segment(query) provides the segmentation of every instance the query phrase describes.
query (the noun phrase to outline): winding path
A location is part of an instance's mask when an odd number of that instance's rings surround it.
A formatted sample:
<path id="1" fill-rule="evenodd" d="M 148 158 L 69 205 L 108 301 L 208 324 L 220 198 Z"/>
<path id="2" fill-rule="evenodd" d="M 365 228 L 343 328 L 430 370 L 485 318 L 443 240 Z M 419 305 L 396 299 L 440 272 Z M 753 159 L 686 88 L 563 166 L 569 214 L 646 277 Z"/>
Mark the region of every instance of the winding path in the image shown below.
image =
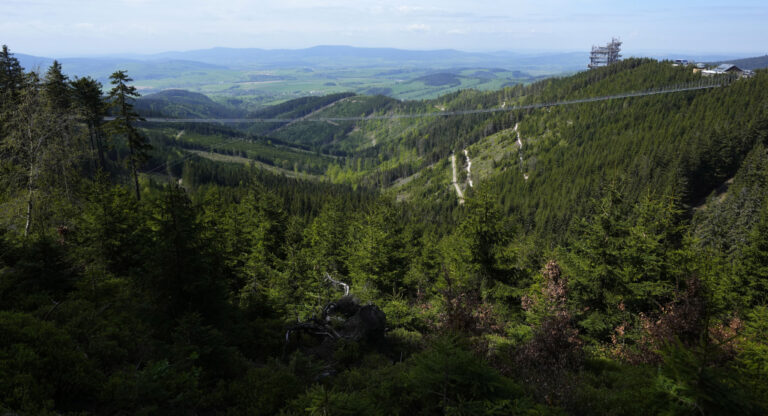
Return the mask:
<path id="1" fill-rule="evenodd" d="M 459 200 L 459 204 L 464 204 L 464 197 L 463 193 L 460 188 L 457 181 L 456 158 L 455 154 L 451 154 L 452 172 L 452 183 L 456 191 Z"/>

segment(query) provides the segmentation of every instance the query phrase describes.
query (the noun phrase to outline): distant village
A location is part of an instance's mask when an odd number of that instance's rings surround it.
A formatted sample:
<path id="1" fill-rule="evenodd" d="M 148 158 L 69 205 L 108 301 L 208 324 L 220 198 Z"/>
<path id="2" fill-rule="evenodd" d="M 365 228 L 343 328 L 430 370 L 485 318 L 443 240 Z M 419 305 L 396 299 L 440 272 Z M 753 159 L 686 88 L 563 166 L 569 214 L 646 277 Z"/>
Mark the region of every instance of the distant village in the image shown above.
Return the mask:
<path id="1" fill-rule="evenodd" d="M 735 75 L 740 77 L 747 78 L 754 76 L 754 71 L 742 69 L 735 65 L 730 63 L 723 63 L 716 66 L 710 65 L 703 63 L 697 63 L 684 59 L 677 59 L 672 62 L 672 66 L 677 66 L 692 67 L 693 73 L 700 73 L 704 76 L 729 75 Z M 603 46 L 593 46 L 590 55 L 590 61 L 588 68 L 593 69 L 610 65 L 620 60 L 622 56 L 621 51 L 622 42 L 617 38 L 613 38 L 609 43 Z"/>

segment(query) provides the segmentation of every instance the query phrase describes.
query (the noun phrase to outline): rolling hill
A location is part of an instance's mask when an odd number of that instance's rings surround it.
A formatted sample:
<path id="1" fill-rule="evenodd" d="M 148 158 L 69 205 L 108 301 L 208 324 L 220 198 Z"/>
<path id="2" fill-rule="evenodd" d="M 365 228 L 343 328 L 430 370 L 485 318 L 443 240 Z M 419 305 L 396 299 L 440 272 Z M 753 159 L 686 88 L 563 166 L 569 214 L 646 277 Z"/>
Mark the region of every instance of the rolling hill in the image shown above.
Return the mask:
<path id="1" fill-rule="evenodd" d="M 296 98 L 348 92 L 371 95 L 381 94 L 400 99 L 433 98 L 452 91 L 469 88 L 492 90 L 507 85 L 531 82 L 539 77 L 581 69 L 586 59 L 584 53 L 544 54 L 524 54 L 508 52 L 474 53 L 451 50 L 420 51 L 380 48 L 360 48 L 341 46 L 319 46 L 314 48 L 287 50 L 217 48 L 182 52 L 169 52 L 160 54 L 79 58 L 69 57 L 59 58 L 65 74 L 73 76 L 90 76 L 108 86 L 108 76 L 117 69 L 126 70 L 141 93 L 148 94 L 170 89 L 182 89 L 206 94 L 216 101 L 226 105 L 239 105 L 250 111 Z M 17 54 L 23 67 L 43 71 L 53 62 L 51 58 Z M 434 73 L 454 73 L 462 81 L 446 84 L 417 81 L 424 76 L 427 81 Z"/>
<path id="2" fill-rule="evenodd" d="M 304 160 L 297 166 L 313 166 L 311 173 L 323 173 L 333 182 L 377 187 L 405 199 L 447 204 L 455 201 L 445 163 L 451 154 L 467 153 L 473 162 L 475 187 L 487 188 L 502 196 L 508 213 L 517 212 L 531 228 L 562 237 L 572 218 L 580 212 L 579 203 L 597 194 L 606 181 L 619 181 L 634 194 L 646 187 L 677 193 L 691 206 L 735 173 L 752 140 L 732 141 L 727 154 L 718 155 L 716 151 L 728 137 L 750 137 L 765 117 L 765 107 L 753 104 L 766 100 L 761 88 L 753 86 L 765 81 L 764 72 L 754 80 L 743 80 L 719 89 L 575 105 L 567 107 L 449 117 L 427 117 L 391 120 L 318 122 L 305 119 L 422 113 L 528 104 L 615 94 L 695 81 L 699 75 L 655 61 L 631 59 L 613 66 L 566 77 L 543 80 L 527 86 L 520 85 L 490 92 L 460 90 L 426 101 L 400 101 L 380 96 L 361 96 L 347 93 L 297 99 L 249 113 L 251 117 L 297 119 L 289 123 L 261 123 L 230 126 L 246 135 L 273 138 L 272 145 L 263 140 L 259 152 L 269 152 L 269 145 L 300 153 L 309 150 L 319 155 L 333 155 L 343 158 L 319 163 Z M 172 91 L 141 99 L 141 107 L 198 117 L 235 114 L 200 94 Z M 410 81 L 450 86 L 472 75 L 490 79 L 501 71 L 467 72 L 462 71 L 437 73 Z M 289 156 L 276 156 L 277 165 L 291 165 L 305 155 Z M 729 161 L 715 168 L 713 160 L 724 157 Z M 471 195 L 473 190 L 463 181 L 462 188 Z M 674 134 L 675 140 L 659 139 Z M 579 178 L 576 184 L 564 178 Z M 460 167 L 467 161 L 459 157 Z M 549 199 L 545 210 L 543 198 Z"/>
<path id="3" fill-rule="evenodd" d="M 252 125 L 239 128 L 323 153 L 344 156 L 343 160 L 331 163 L 326 174 L 332 181 L 357 185 L 375 185 L 402 198 L 448 204 L 455 201 L 445 163 L 451 154 L 460 154 L 466 149 L 475 169 L 474 186 L 491 189 L 505 201 L 506 213 L 516 213 L 533 229 L 562 237 L 571 220 L 584 208 L 580 203 L 599 193 L 606 182 L 618 181 L 635 196 L 646 187 L 676 193 L 688 204 L 694 204 L 734 174 L 766 116 L 766 106 L 754 104 L 768 100 L 764 93 L 765 72 L 752 80 L 743 80 L 719 89 L 582 104 L 566 107 L 449 117 L 432 117 L 354 122 L 319 122 L 301 121 L 279 125 Z M 563 78 L 549 79 L 526 86 L 509 87 L 492 92 L 458 91 L 427 101 L 403 101 L 363 96 L 339 95 L 298 99 L 253 114 L 291 118 L 345 117 L 432 112 L 519 105 L 605 95 L 695 81 L 698 74 L 651 60 L 630 59 L 614 66 Z M 437 81 L 459 79 L 455 74 L 435 75 Z M 718 153 L 724 139 L 730 143 L 726 154 Z M 522 150 L 517 140 L 515 126 L 521 134 Z M 728 161 L 716 165 L 717 157 Z"/>
<path id="4" fill-rule="evenodd" d="M 223 105 L 212 100 L 204 94 L 182 90 L 172 89 L 140 97 L 135 104 L 135 108 L 142 116 L 147 117 L 190 118 L 235 118 L 244 116 L 245 112 L 241 110 Z"/>

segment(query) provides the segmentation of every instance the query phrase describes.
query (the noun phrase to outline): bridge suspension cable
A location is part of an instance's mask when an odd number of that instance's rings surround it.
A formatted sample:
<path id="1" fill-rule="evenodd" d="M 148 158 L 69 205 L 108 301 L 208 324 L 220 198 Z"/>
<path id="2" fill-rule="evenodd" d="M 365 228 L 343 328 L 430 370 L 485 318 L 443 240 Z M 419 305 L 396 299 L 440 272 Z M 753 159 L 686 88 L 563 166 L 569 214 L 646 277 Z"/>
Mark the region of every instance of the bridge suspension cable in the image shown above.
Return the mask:
<path id="1" fill-rule="evenodd" d="M 389 115 L 376 115 L 364 117 L 336 117 L 314 118 L 296 118 L 292 119 L 280 118 L 223 119 L 179 119 L 157 118 L 146 118 L 146 122 L 165 123 L 234 123 L 267 122 L 283 123 L 303 121 L 319 122 L 332 121 L 356 121 L 432 117 L 489 113 L 551 107 L 626 98 L 708 89 L 721 87 L 729 84 L 734 78 L 722 78 L 707 82 L 703 80 L 692 83 L 637 92 L 631 92 L 606 96 L 569 100 L 557 102 L 533 104 L 513 107 L 499 107 L 487 109 L 445 111 L 429 113 Z M 193 157 L 196 153 L 190 152 L 176 161 L 161 163 L 146 172 L 151 173 L 183 163 Z M 236 137 L 222 140 L 208 147 L 209 151 L 221 150 L 243 139 Z"/>
<path id="2" fill-rule="evenodd" d="M 699 80 L 690 83 L 647 90 L 631 92 L 595 97 L 513 106 L 496 107 L 484 109 L 454 110 L 424 113 L 404 114 L 373 115 L 353 117 L 311 117 L 289 118 L 162 118 L 150 117 L 145 119 L 146 122 L 157 123 L 283 123 L 310 122 L 334 122 L 357 121 L 390 120 L 468 115 L 525 110 L 571 105 L 619 99 L 648 96 L 717 88 L 729 85 L 733 78 L 712 78 L 711 81 Z"/>

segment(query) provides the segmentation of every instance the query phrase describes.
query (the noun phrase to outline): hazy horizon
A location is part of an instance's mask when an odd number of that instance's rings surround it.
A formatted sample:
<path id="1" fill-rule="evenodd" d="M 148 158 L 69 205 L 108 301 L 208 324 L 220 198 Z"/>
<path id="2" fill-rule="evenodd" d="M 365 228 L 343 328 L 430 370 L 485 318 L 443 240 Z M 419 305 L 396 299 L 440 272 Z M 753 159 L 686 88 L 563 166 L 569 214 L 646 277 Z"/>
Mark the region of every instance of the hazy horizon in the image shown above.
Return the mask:
<path id="1" fill-rule="evenodd" d="M 141 53 L 143 52 L 121 52 L 99 53 L 67 54 L 58 53 L 54 54 L 38 54 L 16 49 L 12 45 L 8 45 L 12 53 L 51 59 L 101 58 L 132 59 L 143 60 L 158 55 L 210 50 L 217 49 L 250 50 L 280 51 L 278 50 L 295 51 L 324 47 L 346 47 L 366 49 L 390 49 L 415 52 L 421 51 L 428 52 L 440 50 L 482 54 L 506 53 L 535 56 L 539 55 L 580 54 L 588 55 L 590 49 L 578 50 L 558 50 L 536 49 L 502 50 L 467 50 L 454 48 L 418 49 L 387 47 L 343 45 L 316 45 L 300 48 L 239 47 L 221 46 L 214 46 L 206 48 L 200 48 L 169 50 Z M 741 53 L 722 51 L 686 52 L 670 50 L 630 50 L 623 49 L 622 53 L 625 58 L 632 57 L 670 57 L 679 56 L 683 58 L 697 56 L 704 58 L 720 57 L 737 59 L 767 55 L 768 53 L 757 51 Z"/>
<path id="2" fill-rule="evenodd" d="M 202 0 L 114 0 L 107 2 L 91 0 L 6 0 L 6 14 L 0 16 L 0 40 L 14 51 L 30 55 L 66 57 L 141 54 L 214 48 L 300 49 L 321 45 L 339 45 L 416 50 L 452 49 L 470 52 L 510 51 L 528 53 L 583 52 L 616 36 L 624 40 L 626 53 L 649 54 L 765 55 L 768 51 L 765 41 L 768 37 L 768 8 L 763 1 L 744 0 L 725 6 L 719 1 L 647 1 L 641 4 L 592 0 L 579 5 L 567 0 L 543 0 L 535 5 L 518 2 L 499 3 L 486 0 L 467 2 L 454 0 L 402 1 L 398 2 L 335 0 L 291 0 L 258 2 L 234 0 L 212 4 Z"/>

